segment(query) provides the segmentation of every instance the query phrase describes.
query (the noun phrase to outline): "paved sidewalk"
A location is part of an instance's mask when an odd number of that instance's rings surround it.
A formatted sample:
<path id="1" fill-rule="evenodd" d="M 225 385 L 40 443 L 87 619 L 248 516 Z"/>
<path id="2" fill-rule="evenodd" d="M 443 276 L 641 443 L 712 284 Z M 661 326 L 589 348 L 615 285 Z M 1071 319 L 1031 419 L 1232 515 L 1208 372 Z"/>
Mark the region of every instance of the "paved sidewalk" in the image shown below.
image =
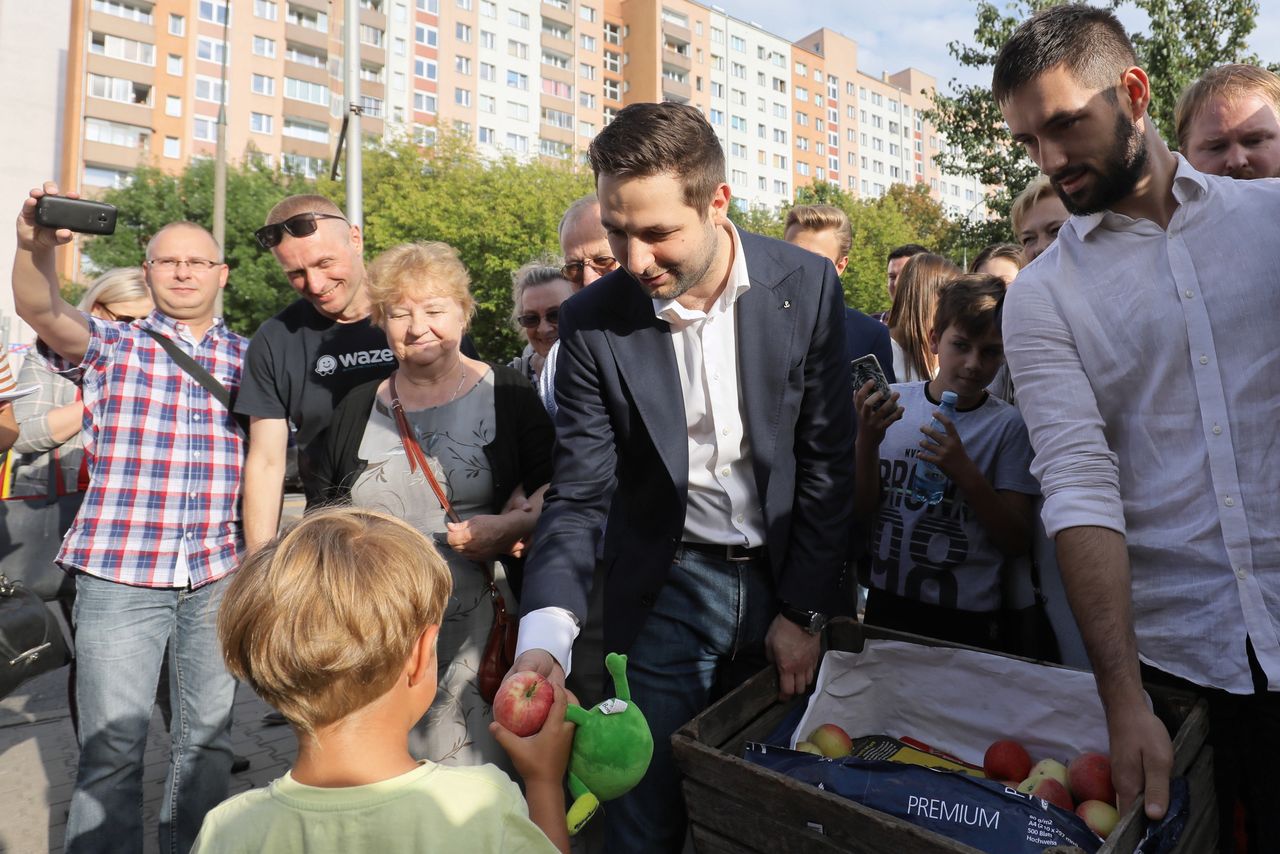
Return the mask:
<path id="1" fill-rule="evenodd" d="M 66 669 L 30 681 L 0 704 L 0 852 L 7 854 L 37 854 L 62 851 L 66 820 L 78 753 L 66 702 Z M 287 771 L 296 754 L 296 741 L 289 726 L 265 727 L 260 719 L 270 709 L 243 684 L 237 690 L 232 732 L 233 751 L 250 759 L 250 770 L 232 777 L 231 794 L 264 785 Z M 144 790 L 145 854 L 158 851 L 156 829 L 168 763 L 169 740 L 158 712 L 153 716 L 147 747 L 143 780 Z"/>

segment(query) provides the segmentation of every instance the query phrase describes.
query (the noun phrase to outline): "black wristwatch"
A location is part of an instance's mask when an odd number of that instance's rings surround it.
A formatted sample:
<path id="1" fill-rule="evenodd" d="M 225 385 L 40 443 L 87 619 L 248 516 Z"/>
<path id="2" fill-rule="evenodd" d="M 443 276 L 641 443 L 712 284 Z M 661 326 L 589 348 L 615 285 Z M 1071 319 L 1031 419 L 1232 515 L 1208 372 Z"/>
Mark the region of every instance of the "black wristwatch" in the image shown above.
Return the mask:
<path id="1" fill-rule="evenodd" d="M 780 607 L 780 614 L 803 629 L 811 635 L 819 635 L 828 623 L 828 616 L 820 612 L 800 609 L 783 602 Z"/>

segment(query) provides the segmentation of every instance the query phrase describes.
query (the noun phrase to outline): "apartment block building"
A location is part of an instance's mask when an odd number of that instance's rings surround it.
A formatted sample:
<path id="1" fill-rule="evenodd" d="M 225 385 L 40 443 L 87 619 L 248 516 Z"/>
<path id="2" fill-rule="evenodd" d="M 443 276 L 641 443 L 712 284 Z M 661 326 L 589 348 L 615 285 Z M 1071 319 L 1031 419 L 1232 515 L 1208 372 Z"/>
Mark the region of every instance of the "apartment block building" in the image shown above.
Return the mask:
<path id="1" fill-rule="evenodd" d="M 730 183 L 740 203 L 773 206 L 791 201 L 800 186 L 826 180 L 860 197 L 876 197 L 894 183 L 921 183 L 955 215 L 981 215 L 982 188 L 972 180 L 941 173 L 932 159 L 946 143 L 923 116 L 936 80 L 915 68 L 876 77 L 858 70 L 856 41 L 826 27 L 793 42 L 720 9 L 688 0 L 359 0 L 360 102 L 364 132 L 375 139 L 400 134 L 426 146 L 443 130 L 464 134 L 486 155 L 581 159 L 590 140 L 625 104 L 661 100 L 692 104 L 707 116 L 725 148 Z M 141 162 L 178 171 L 193 158 L 213 156 L 220 105 L 225 97 L 229 155 L 236 160 L 251 157 L 314 177 L 332 158 L 347 103 L 343 90 L 343 0 L 72 0 L 61 180 L 86 191 L 122 185 Z"/>

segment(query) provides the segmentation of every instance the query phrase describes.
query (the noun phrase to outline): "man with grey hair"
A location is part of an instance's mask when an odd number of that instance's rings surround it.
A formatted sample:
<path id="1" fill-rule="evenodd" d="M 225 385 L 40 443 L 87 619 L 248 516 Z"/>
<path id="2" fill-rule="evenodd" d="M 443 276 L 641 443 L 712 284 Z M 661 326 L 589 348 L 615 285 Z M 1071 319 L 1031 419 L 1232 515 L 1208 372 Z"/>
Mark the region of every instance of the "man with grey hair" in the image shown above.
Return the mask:
<path id="1" fill-rule="evenodd" d="M 618 267 L 600 220 L 600 205 L 594 192 L 575 201 L 565 210 L 558 231 L 564 263 L 561 273 L 579 291 Z M 556 410 L 554 391 L 555 367 L 559 349 L 558 340 L 548 353 L 538 384 L 538 393 L 549 413 L 554 417 Z"/>
<path id="2" fill-rule="evenodd" d="M 153 313 L 128 325 L 82 314 L 60 296 L 53 249 L 72 240 L 71 231 L 37 226 L 34 213 L 39 198 L 59 192 L 52 181 L 30 192 L 18 218 L 13 287 L 16 312 L 35 330 L 50 367 L 77 381 L 83 391 L 85 445 L 92 448 L 89 490 L 56 560 L 76 577 L 75 638 L 80 757 L 67 822 L 67 852 L 143 850 L 142 790 L 143 758 L 161 664 L 167 646 L 174 721 L 170 766 L 159 818 L 160 849 L 184 853 L 192 846 L 206 812 L 227 796 L 232 757 L 229 734 L 235 685 L 223 666 L 215 631 L 217 613 L 228 575 L 237 567 L 242 547 L 239 502 L 246 437 L 227 406 L 239 384 L 246 339 L 229 331 L 215 309 L 228 275 L 219 245 L 203 227 L 189 222 L 169 223 L 150 240 L 143 265 L 155 304 Z"/>

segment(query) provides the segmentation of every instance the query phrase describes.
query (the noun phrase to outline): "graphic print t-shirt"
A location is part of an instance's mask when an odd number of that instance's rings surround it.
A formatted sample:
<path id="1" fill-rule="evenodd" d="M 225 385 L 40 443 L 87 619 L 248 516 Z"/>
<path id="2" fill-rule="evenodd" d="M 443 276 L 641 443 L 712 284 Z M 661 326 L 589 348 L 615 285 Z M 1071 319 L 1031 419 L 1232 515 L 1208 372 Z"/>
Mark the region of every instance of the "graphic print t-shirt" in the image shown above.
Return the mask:
<path id="1" fill-rule="evenodd" d="M 1006 558 L 992 543 L 955 483 L 948 481 L 942 502 L 931 507 L 910 497 L 911 473 L 923 435 L 919 428 L 929 423 L 939 404 L 927 397 L 927 382 L 895 384 L 905 416 L 889 427 L 880 448 L 880 502 L 870 547 L 870 586 L 925 603 L 969 611 L 992 611 L 1000 608 L 1001 570 Z M 1039 486 L 1029 471 L 1032 453 L 1026 428 L 1018 409 L 990 394 L 975 409 L 958 412 L 954 424 L 967 453 L 994 488 L 1038 496 Z"/>
<path id="2" fill-rule="evenodd" d="M 300 299 L 263 324 L 250 342 L 243 377 L 235 408 L 238 413 L 261 418 L 287 419 L 296 431 L 295 438 L 304 455 L 314 439 L 328 426 L 335 407 L 353 387 L 390 375 L 397 365 L 384 332 L 367 319 L 342 325 L 320 314 L 309 302 Z"/>

